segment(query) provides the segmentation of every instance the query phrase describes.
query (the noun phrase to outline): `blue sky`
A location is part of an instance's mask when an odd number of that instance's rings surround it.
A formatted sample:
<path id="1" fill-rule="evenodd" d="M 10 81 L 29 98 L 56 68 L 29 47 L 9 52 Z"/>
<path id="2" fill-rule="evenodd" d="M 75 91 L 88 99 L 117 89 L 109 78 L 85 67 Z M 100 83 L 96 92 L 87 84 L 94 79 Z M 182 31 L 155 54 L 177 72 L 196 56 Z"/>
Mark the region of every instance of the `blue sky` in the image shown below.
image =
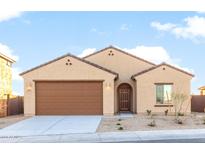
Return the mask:
<path id="1" fill-rule="evenodd" d="M 14 70 L 13 91 L 18 93 L 23 94 L 23 83 L 17 74 L 23 71 L 55 58 L 69 52 L 75 55 L 90 53 L 110 45 L 114 45 L 136 55 L 157 63 L 164 61 L 194 73 L 196 77 L 192 81 L 192 93 L 198 93 L 197 88 L 205 84 L 205 63 L 204 59 L 205 55 L 205 13 L 201 12 L 16 12 L 16 14 L 9 15 L 5 17 L 0 17 L 0 50 L 10 55 L 18 57 L 17 61 L 13 66 Z"/>

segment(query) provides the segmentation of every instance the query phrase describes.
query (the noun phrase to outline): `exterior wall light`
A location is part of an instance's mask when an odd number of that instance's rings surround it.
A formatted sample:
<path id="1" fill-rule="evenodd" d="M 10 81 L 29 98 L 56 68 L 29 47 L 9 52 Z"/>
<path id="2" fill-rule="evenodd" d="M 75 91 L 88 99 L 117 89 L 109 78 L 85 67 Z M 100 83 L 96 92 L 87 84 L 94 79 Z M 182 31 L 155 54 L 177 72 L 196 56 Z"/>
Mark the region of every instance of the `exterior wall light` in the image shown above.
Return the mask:
<path id="1" fill-rule="evenodd" d="M 27 91 L 31 91 L 32 89 L 32 83 L 29 83 L 26 88 Z"/>
<path id="2" fill-rule="evenodd" d="M 106 83 L 106 89 L 110 89 L 111 87 L 111 83 Z"/>

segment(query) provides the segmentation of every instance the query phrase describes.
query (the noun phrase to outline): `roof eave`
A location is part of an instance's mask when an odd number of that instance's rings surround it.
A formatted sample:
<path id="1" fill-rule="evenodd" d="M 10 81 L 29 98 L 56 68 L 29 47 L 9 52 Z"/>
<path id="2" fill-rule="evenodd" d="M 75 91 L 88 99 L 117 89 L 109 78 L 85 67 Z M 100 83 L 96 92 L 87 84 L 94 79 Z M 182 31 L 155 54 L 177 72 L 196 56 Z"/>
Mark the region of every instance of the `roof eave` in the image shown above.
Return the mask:
<path id="1" fill-rule="evenodd" d="M 0 57 L 4 58 L 6 60 L 11 61 L 9 62 L 14 63 L 17 62 L 13 59 L 1 53 L 0 52 Z"/>
<path id="2" fill-rule="evenodd" d="M 137 74 L 132 75 L 131 79 L 136 80 L 135 77 L 139 76 L 153 70 L 159 67 L 164 65 L 172 68 L 173 69 L 174 69 L 180 72 L 190 76 L 193 77 L 195 77 L 195 75 L 187 72 L 178 68 L 175 67 L 164 62 L 160 64 L 150 68 L 146 70 L 140 71 L 142 72 L 138 72 Z"/>
<path id="3" fill-rule="evenodd" d="M 92 66 L 104 71 L 111 74 L 115 75 L 116 80 L 118 77 L 118 73 L 115 72 L 107 69 L 103 67 L 93 63 L 84 59 L 82 59 L 73 55 L 69 53 L 67 54 L 62 56 L 54 59 L 55 60 L 52 60 L 38 66 L 28 70 L 21 73 L 20 72 L 20 76 L 22 76 L 30 72 L 42 67 L 47 65 L 51 63 L 61 59 L 67 56 L 69 56 L 76 59 L 81 61 Z"/>
<path id="4" fill-rule="evenodd" d="M 125 51 L 123 51 L 123 50 L 118 48 L 111 45 L 107 47 L 97 51 L 88 55 L 82 58 L 85 59 L 99 53 L 104 51 L 110 48 L 114 49 L 120 52 L 132 57 L 142 61 L 151 65 L 155 66 L 157 65 L 149 61 L 142 58 L 136 56 Z"/>

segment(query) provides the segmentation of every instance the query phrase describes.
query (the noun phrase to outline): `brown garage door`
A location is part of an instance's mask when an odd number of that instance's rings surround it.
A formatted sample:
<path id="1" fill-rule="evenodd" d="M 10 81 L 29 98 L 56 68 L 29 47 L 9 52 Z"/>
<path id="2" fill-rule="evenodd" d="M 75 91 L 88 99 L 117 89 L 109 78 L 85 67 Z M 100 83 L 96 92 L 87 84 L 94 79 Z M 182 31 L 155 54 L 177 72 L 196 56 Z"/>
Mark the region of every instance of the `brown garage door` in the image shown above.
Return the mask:
<path id="1" fill-rule="evenodd" d="M 71 81 L 67 82 L 61 81 L 40 81 L 36 82 L 36 114 L 39 115 L 99 115 L 103 114 L 103 97 L 102 82 L 100 81 Z"/>

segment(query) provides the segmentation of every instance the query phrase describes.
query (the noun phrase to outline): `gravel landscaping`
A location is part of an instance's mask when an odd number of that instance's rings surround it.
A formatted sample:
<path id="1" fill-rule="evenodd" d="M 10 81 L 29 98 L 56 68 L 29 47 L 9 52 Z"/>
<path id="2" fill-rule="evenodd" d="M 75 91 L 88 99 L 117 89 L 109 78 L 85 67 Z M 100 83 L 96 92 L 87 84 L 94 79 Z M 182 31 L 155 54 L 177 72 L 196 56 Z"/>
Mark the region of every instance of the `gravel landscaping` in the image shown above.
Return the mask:
<path id="1" fill-rule="evenodd" d="M 192 113 L 192 114 L 184 116 L 182 116 L 178 117 L 182 120 L 182 124 L 178 124 L 175 119 L 175 116 L 171 115 L 173 116 L 167 115 L 169 116 L 161 115 L 154 115 L 150 116 L 143 114 L 145 115 L 140 115 L 138 114 L 131 117 L 122 117 L 118 116 L 112 117 L 106 117 L 102 118 L 101 122 L 97 130 L 97 132 L 113 132 L 126 131 L 130 131 L 157 130 L 163 130 L 182 129 L 196 129 L 205 128 L 205 123 L 204 125 L 205 119 L 205 113 Z"/>
<path id="2" fill-rule="evenodd" d="M 19 115 L 16 115 L 12 116 L 4 117 L 0 118 L 0 129 L 4 128 L 17 122 L 21 121 L 25 119 L 30 118 L 29 116 Z"/>

